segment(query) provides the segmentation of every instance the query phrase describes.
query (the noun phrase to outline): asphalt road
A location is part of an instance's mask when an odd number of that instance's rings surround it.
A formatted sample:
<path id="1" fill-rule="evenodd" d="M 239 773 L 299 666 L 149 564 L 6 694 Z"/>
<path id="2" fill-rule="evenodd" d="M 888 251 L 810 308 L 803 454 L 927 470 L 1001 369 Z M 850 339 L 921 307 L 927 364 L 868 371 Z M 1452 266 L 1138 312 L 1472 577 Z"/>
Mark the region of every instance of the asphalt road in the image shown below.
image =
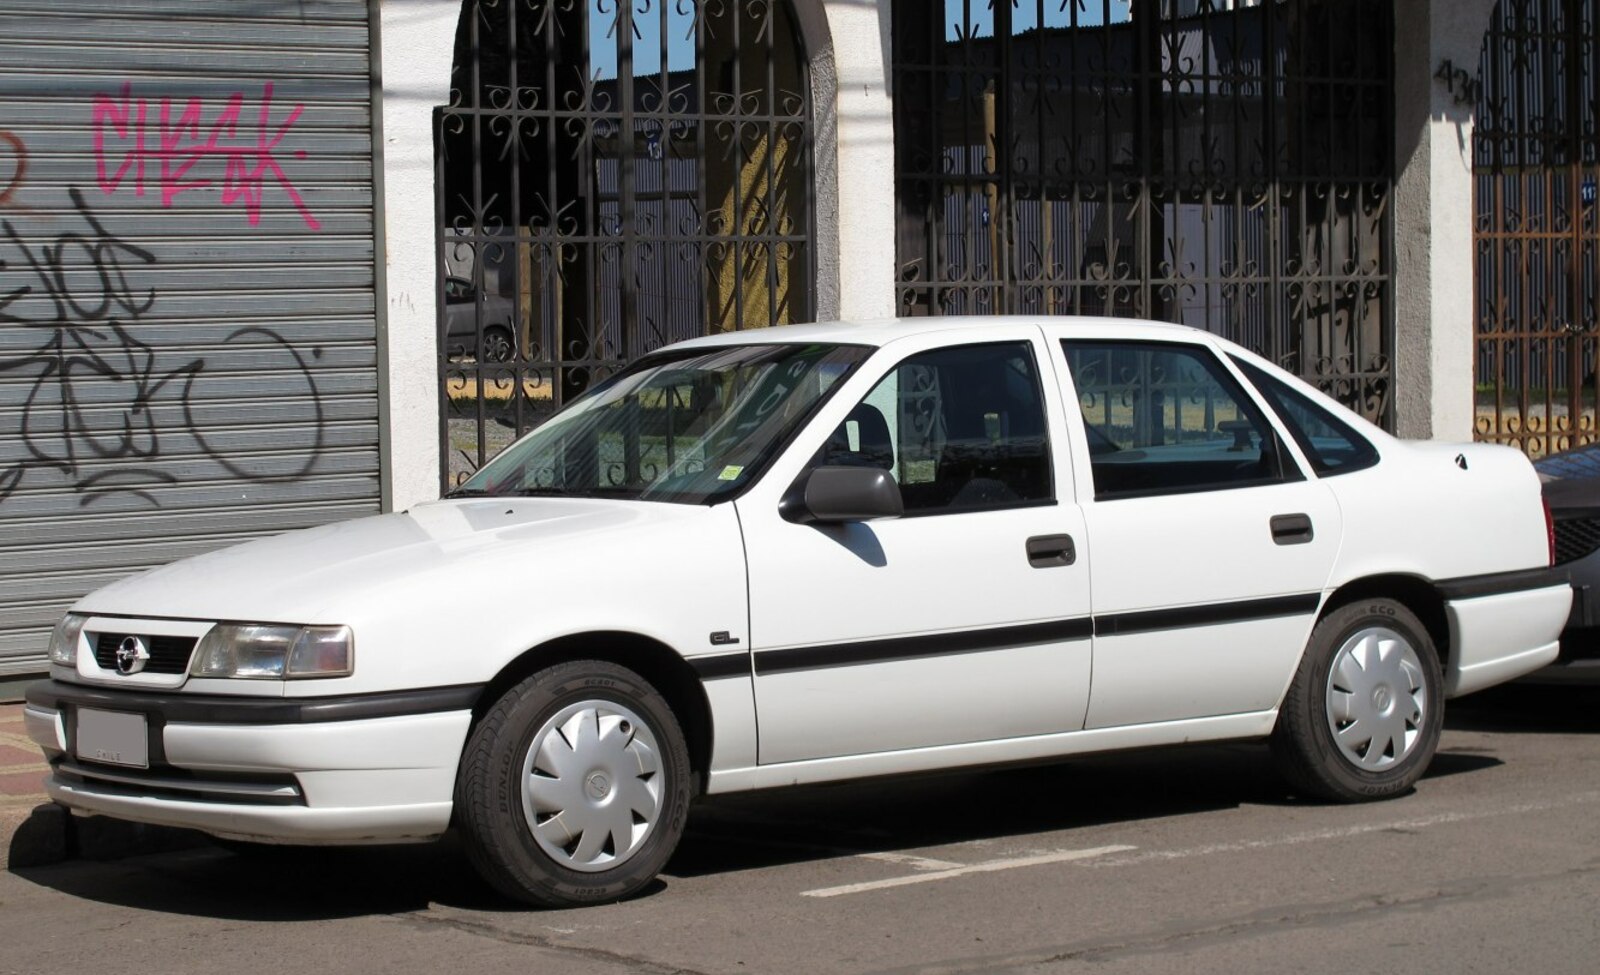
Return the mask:
<path id="1" fill-rule="evenodd" d="M 244 857 L 208 848 L 106 863 L 79 862 L 0 875 L 0 972 L 353 973 L 516 971 L 529 973 L 1182 972 L 1492 972 L 1600 972 L 1600 689 L 1517 687 L 1453 703 L 1440 755 L 1413 795 L 1384 803 L 1340 807 L 1303 803 L 1285 794 L 1259 745 L 1204 746 L 1073 761 L 1059 765 L 731 797 L 702 805 L 668 874 L 645 896 L 626 903 L 561 913 L 523 910 L 482 887 L 452 845 Z"/>

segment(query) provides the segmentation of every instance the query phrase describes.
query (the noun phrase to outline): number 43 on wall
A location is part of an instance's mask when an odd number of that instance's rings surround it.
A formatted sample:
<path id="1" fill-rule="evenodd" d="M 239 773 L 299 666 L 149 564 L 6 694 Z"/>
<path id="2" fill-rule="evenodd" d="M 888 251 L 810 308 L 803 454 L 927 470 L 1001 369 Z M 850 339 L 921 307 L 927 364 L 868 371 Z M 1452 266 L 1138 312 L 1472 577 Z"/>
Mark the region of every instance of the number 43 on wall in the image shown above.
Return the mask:
<path id="1" fill-rule="evenodd" d="M 1435 79 L 1443 81 L 1451 93 L 1456 104 L 1477 104 L 1481 91 L 1481 81 L 1471 72 L 1464 69 L 1456 68 L 1450 59 L 1444 59 L 1434 74 Z"/>

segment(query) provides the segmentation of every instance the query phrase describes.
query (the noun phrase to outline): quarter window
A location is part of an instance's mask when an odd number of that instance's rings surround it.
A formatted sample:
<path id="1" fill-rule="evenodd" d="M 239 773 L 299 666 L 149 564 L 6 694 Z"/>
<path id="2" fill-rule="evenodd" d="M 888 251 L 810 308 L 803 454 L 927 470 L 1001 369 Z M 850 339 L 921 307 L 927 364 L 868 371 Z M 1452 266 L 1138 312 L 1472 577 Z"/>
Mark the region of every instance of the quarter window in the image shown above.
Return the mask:
<path id="1" fill-rule="evenodd" d="M 1378 463 L 1377 450 L 1336 415 L 1293 387 L 1256 366 L 1235 357 L 1235 362 L 1257 388 L 1283 421 L 1289 432 L 1320 476 L 1331 476 L 1363 469 Z"/>
<path id="2" fill-rule="evenodd" d="M 1285 468 L 1271 427 L 1215 358 L 1203 349 L 1154 343 L 1070 342 L 1062 343 L 1079 401 L 1098 499 L 1212 490 L 1275 482 L 1284 479 Z"/>
<path id="3" fill-rule="evenodd" d="M 910 357 L 895 368 L 852 411 L 823 448 L 818 465 L 875 466 L 889 470 L 899 483 L 907 515 L 1004 507 L 1053 499 L 1046 420 L 1032 347 L 1028 342 L 961 346 L 936 350 Z"/>

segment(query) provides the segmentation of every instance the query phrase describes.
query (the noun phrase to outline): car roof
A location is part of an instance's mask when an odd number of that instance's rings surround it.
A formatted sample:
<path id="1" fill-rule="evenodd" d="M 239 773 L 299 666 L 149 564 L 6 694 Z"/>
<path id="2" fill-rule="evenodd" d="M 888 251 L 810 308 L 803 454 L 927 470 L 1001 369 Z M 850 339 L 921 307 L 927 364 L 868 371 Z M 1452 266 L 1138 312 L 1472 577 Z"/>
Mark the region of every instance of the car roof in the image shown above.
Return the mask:
<path id="1" fill-rule="evenodd" d="M 1108 331 L 1122 338 L 1168 339 L 1213 336 L 1192 326 L 1123 318 L 1088 316 L 928 316 L 909 318 L 887 318 L 775 326 L 722 333 L 679 343 L 682 348 L 711 347 L 757 343 L 831 343 L 882 346 L 899 339 L 924 334 L 989 329 L 1002 325 L 1072 326 L 1092 326 L 1103 335 Z"/>

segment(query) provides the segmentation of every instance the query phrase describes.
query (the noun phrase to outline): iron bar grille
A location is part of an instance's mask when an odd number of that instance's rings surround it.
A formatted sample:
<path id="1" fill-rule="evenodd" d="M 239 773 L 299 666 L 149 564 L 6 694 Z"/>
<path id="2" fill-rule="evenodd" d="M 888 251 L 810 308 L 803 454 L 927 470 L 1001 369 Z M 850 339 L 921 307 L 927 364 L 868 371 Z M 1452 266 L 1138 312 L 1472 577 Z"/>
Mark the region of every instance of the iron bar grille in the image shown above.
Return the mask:
<path id="1" fill-rule="evenodd" d="M 813 315 L 812 120 L 808 70 L 791 9 L 778 0 L 465 0 L 458 25 L 449 103 L 435 111 L 442 485 L 455 486 L 507 443 L 629 360 L 666 343 L 714 332 L 809 320 Z"/>
<path id="2" fill-rule="evenodd" d="M 1600 236 L 1596 200 L 1600 110 L 1600 0 L 1501 0 L 1496 7 L 1480 58 L 1474 136 L 1475 335 L 1476 340 L 1475 438 L 1513 445 L 1535 457 L 1596 441 L 1597 335 L 1596 279 L 1600 272 Z"/>
<path id="3" fill-rule="evenodd" d="M 898 0 L 893 20 L 900 307 L 903 314 L 1034 313 L 1135 316 L 1186 323 L 1219 333 L 1299 373 L 1373 420 L 1392 426 L 1392 12 L 1388 0 L 1282 0 L 1251 4 L 1221 0 Z"/>

